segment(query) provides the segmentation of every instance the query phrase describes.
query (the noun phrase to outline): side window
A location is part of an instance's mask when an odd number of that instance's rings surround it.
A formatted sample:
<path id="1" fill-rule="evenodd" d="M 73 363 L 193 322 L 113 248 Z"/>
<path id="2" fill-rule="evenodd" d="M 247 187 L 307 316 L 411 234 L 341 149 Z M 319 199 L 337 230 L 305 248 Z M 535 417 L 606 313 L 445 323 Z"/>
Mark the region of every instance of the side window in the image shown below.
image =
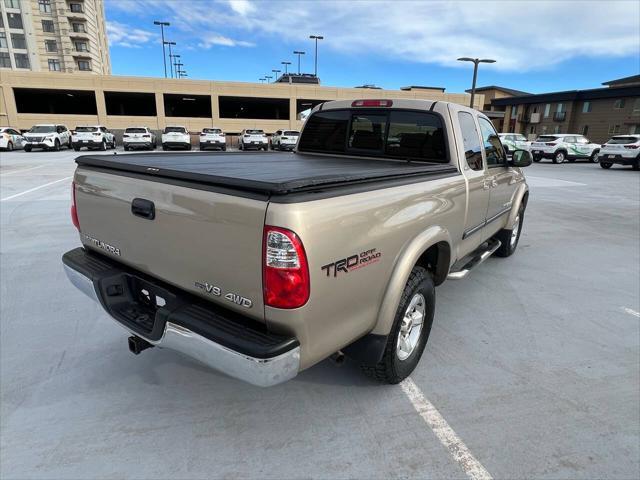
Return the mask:
<path id="1" fill-rule="evenodd" d="M 568 136 L 570 137 L 565 137 L 564 140 L 565 143 L 576 143 L 576 138 L 574 137 Z"/>
<path id="2" fill-rule="evenodd" d="M 469 112 L 458 112 L 458 117 L 463 138 L 463 146 L 467 163 L 471 169 L 478 171 L 483 169 L 483 164 L 480 139 L 473 117 Z"/>
<path id="3" fill-rule="evenodd" d="M 586 138 L 582 136 L 579 137 L 578 136 L 576 142 L 580 144 L 588 144 L 589 142 L 590 141 Z"/>
<path id="4" fill-rule="evenodd" d="M 479 116 L 478 120 L 481 130 L 484 148 L 487 160 L 487 165 L 489 168 L 499 166 L 506 166 L 506 157 L 498 136 L 492 124 L 487 120 Z"/>
<path id="5" fill-rule="evenodd" d="M 345 148 L 345 141 L 349 120 L 349 112 L 345 111 L 328 111 L 316 113 L 310 116 L 305 125 L 304 133 L 301 137 L 299 145 L 299 150 L 326 152 L 344 152 Z"/>
<path id="6" fill-rule="evenodd" d="M 402 111 L 392 111 L 389 116 L 389 123 L 385 153 L 389 156 L 421 160 L 432 162 L 444 163 L 448 162 L 446 151 L 443 126 L 440 118 L 433 114 L 429 113 Z"/>
<path id="7" fill-rule="evenodd" d="M 377 152 L 381 151 L 383 146 L 385 131 L 387 117 L 384 115 L 362 113 L 364 114 L 356 114 L 352 115 L 351 128 L 348 139 L 348 147 L 353 149 L 362 150 L 369 150 Z"/>

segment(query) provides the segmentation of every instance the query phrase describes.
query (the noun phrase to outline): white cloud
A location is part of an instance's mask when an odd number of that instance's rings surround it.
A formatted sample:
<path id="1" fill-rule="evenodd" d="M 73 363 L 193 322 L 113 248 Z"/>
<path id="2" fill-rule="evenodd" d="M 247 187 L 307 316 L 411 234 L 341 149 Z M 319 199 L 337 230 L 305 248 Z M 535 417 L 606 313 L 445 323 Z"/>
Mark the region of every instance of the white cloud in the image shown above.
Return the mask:
<path id="1" fill-rule="evenodd" d="M 427 64 L 468 67 L 455 59 L 461 56 L 486 57 L 497 59 L 497 64 L 484 67 L 508 71 L 542 70 L 576 57 L 614 57 L 638 55 L 640 35 L 640 1 L 546 1 L 526 2 L 509 0 L 488 2 L 470 1 L 427 1 L 397 0 L 393 2 L 365 0 L 357 1 L 309 1 L 265 2 L 245 0 L 218 0 L 186 2 L 171 0 L 139 0 L 134 8 L 155 12 L 171 20 L 174 29 L 204 45 L 251 46 L 261 37 L 275 38 L 311 51 L 312 45 L 307 35 L 312 33 L 325 35 L 321 45 L 324 56 L 331 51 L 352 55 L 404 60 Z M 130 3 L 116 0 L 111 5 L 120 8 Z"/>
<path id="2" fill-rule="evenodd" d="M 119 22 L 111 21 L 107 21 L 106 24 L 107 35 L 110 45 L 131 48 L 140 48 L 142 45 L 147 43 L 156 39 L 158 35 L 154 32 L 149 31 L 137 28 L 133 28 L 128 25 Z"/>

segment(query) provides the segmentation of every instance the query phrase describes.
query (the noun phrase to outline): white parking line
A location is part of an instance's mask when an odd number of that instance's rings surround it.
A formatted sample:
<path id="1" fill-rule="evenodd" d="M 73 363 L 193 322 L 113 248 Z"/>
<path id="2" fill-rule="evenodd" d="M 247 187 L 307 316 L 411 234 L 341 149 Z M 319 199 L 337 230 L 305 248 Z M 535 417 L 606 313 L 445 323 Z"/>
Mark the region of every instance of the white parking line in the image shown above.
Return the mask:
<path id="1" fill-rule="evenodd" d="M 453 458 L 460 466 L 468 477 L 473 480 L 490 480 L 493 478 L 480 462 L 475 458 L 464 443 L 438 411 L 424 395 L 419 388 L 409 376 L 400 384 L 402 389 L 409 399 L 415 409 L 431 429 L 443 445 L 446 447 Z"/>
<path id="2" fill-rule="evenodd" d="M 636 311 L 626 307 L 622 307 L 622 310 L 626 313 L 633 316 L 640 318 L 640 312 Z"/>
<path id="3" fill-rule="evenodd" d="M 42 168 L 46 165 L 41 165 L 33 167 L 24 169 L 22 169 L 13 171 L 5 173 L 0 174 L 0 177 L 8 176 L 13 174 L 26 172 L 41 168 Z"/>
<path id="4" fill-rule="evenodd" d="M 16 198 L 21 196 L 41 189 L 49 186 L 55 184 L 72 179 L 72 175 L 55 181 L 44 184 L 22 192 L 0 199 L 2 202 Z"/>

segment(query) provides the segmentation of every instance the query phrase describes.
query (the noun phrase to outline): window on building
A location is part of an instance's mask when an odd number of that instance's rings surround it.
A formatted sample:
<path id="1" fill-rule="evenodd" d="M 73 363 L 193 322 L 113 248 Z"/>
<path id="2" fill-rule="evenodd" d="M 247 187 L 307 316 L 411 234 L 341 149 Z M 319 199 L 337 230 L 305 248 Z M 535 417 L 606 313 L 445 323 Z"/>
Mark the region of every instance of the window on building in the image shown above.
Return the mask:
<path id="1" fill-rule="evenodd" d="M 463 146 L 467 163 L 471 169 L 478 171 L 483 169 L 483 162 L 482 158 L 480 138 L 473 116 L 467 112 L 458 112 L 458 117 L 463 138 Z"/>
<path id="2" fill-rule="evenodd" d="M 582 129 L 582 135 L 584 136 L 588 135 L 589 126 L 588 125 L 584 125 Z"/>
<path id="3" fill-rule="evenodd" d="M 0 15 L 0 28 L 4 28 L 4 24 L 3 17 L 4 16 Z"/>
<path id="4" fill-rule="evenodd" d="M 555 125 L 554 129 L 554 133 L 558 134 L 561 133 L 560 130 L 560 125 Z"/>
<path id="5" fill-rule="evenodd" d="M 625 105 L 625 99 L 618 99 L 614 101 L 613 109 L 623 109 Z"/>
<path id="6" fill-rule="evenodd" d="M 8 27 L 14 29 L 24 29 L 21 15 L 17 13 L 7 13 Z"/>
<path id="7" fill-rule="evenodd" d="M 640 98 L 636 98 L 634 101 L 632 113 L 632 115 L 636 116 L 640 115 Z"/>
<path id="8" fill-rule="evenodd" d="M 535 134 L 536 132 L 536 127 L 537 126 L 533 125 L 531 127 L 530 125 L 530 129 L 529 133 L 531 134 Z"/>
<path id="9" fill-rule="evenodd" d="M 11 65 L 10 56 L 8 52 L 0 52 L 0 68 L 11 68 Z"/>
<path id="10" fill-rule="evenodd" d="M 480 126 L 488 168 L 506 165 L 506 155 L 504 151 L 498 135 L 495 130 L 492 123 L 484 118 L 479 117 L 478 122 Z"/>
<path id="11" fill-rule="evenodd" d="M 70 3 L 69 6 L 71 12 L 77 13 L 81 13 L 83 12 L 82 5 L 83 4 L 77 3 Z"/>
<path id="12" fill-rule="evenodd" d="M 78 60 L 77 65 L 78 65 L 78 69 L 82 71 L 91 71 L 91 68 L 90 61 L 86 60 Z"/>
<path id="13" fill-rule="evenodd" d="M 591 112 L 591 104 L 589 101 L 585 101 L 584 103 L 583 101 L 582 113 L 587 113 Z"/>
<path id="14" fill-rule="evenodd" d="M 85 24 L 83 23 L 75 22 L 73 23 L 72 24 L 72 28 L 73 32 L 78 33 L 86 33 L 86 31 Z"/>
<path id="15" fill-rule="evenodd" d="M 8 46 L 6 34 L 5 32 L 0 32 L 0 48 L 8 48 Z M 1 15 L 0 17 L 1 19 Z"/>
<path id="16" fill-rule="evenodd" d="M 11 33 L 11 39 L 12 45 L 14 49 L 26 49 L 27 47 L 25 36 L 24 34 L 18 33 Z"/>
<path id="17" fill-rule="evenodd" d="M 545 106 L 544 113 L 544 117 L 549 117 L 550 113 L 551 104 L 546 104 Z"/>
<path id="18" fill-rule="evenodd" d="M 556 112 L 559 113 L 565 112 L 564 111 L 564 104 L 562 103 L 558 103 L 557 105 Z"/>
<path id="19" fill-rule="evenodd" d="M 54 40 L 45 40 L 45 48 L 46 52 L 57 52 L 58 48 L 57 47 L 57 42 Z"/>
<path id="20" fill-rule="evenodd" d="M 76 50 L 76 51 L 83 52 L 88 52 L 88 46 L 87 42 L 83 41 L 74 41 L 74 46 Z"/>
<path id="21" fill-rule="evenodd" d="M 27 54 L 21 53 L 16 53 L 15 52 L 14 57 L 16 68 L 21 68 L 28 69 L 30 68 L 30 64 L 29 59 Z"/>
<path id="22" fill-rule="evenodd" d="M 51 1 L 49 0 L 39 0 L 38 3 L 40 12 L 45 13 L 51 13 L 52 11 Z"/>
<path id="23" fill-rule="evenodd" d="M 20 9 L 20 5 L 19 0 L 6 0 L 4 1 L 6 9 L 7 8 Z"/>
<path id="24" fill-rule="evenodd" d="M 542 134 L 546 134 L 547 133 L 547 129 L 548 129 L 547 125 L 543 125 L 542 128 Z"/>
<path id="25" fill-rule="evenodd" d="M 61 68 L 60 61 L 55 59 L 49 59 L 48 62 L 49 71 L 61 71 Z"/>
<path id="26" fill-rule="evenodd" d="M 517 105 L 513 105 L 511 108 L 511 112 L 510 117 L 513 119 L 515 119 L 517 115 L 518 106 Z"/>
<path id="27" fill-rule="evenodd" d="M 610 126 L 609 124 L 608 134 L 610 135 L 614 135 L 620 133 L 620 125 L 618 124 L 611 124 Z"/>
<path id="28" fill-rule="evenodd" d="M 55 31 L 54 22 L 51 20 L 42 20 L 42 26 L 43 32 L 52 33 L 56 32 Z"/>
<path id="29" fill-rule="evenodd" d="M 538 113 L 538 106 L 534 106 L 533 109 L 533 113 Z"/>

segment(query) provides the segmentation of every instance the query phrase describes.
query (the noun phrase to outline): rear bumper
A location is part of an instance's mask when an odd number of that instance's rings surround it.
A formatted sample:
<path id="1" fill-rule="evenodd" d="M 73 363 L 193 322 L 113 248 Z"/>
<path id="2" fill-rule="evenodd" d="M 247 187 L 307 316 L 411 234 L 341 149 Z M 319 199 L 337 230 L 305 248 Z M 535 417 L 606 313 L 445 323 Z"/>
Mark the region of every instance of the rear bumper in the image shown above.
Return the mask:
<path id="1" fill-rule="evenodd" d="M 187 142 L 171 141 L 163 141 L 162 144 L 164 147 L 173 148 L 187 148 L 191 147 L 191 143 Z"/>
<path id="2" fill-rule="evenodd" d="M 279 149 L 282 150 L 286 150 L 290 151 L 294 150 L 294 149 L 296 145 L 295 143 L 293 144 L 286 144 L 282 143 L 279 145 Z"/>
<path id="3" fill-rule="evenodd" d="M 247 150 L 252 148 L 259 149 L 263 149 L 268 147 L 268 143 L 264 142 L 260 143 L 248 143 L 242 142 L 242 145 L 243 149 L 247 149 Z"/>
<path id="4" fill-rule="evenodd" d="M 150 148 L 153 146 L 152 141 L 148 140 L 146 141 L 123 141 L 123 146 L 129 148 L 135 149 L 136 148 Z"/>
<path id="5" fill-rule="evenodd" d="M 72 141 L 72 145 L 74 148 L 78 147 L 82 147 L 95 148 L 100 147 L 102 144 L 102 140 L 97 141 L 91 140 L 75 140 L 77 141 Z"/>
<path id="6" fill-rule="evenodd" d="M 126 330 L 156 346 L 180 352 L 228 375 L 258 386 L 270 386 L 284 382 L 296 376 L 300 367 L 300 345 L 296 338 L 269 333 L 264 326 L 237 314 L 222 309 L 118 263 L 106 257 L 78 247 L 66 253 L 62 258 L 64 269 L 71 283 L 88 296 L 99 303 Z M 158 302 L 158 297 L 165 303 Z"/>
<path id="7" fill-rule="evenodd" d="M 598 158 L 599 162 L 606 163 L 616 164 L 629 166 L 633 165 L 639 161 L 638 156 L 634 157 L 627 157 L 620 154 L 609 154 L 605 153 L 603 154 L 599 154 Z"/>

